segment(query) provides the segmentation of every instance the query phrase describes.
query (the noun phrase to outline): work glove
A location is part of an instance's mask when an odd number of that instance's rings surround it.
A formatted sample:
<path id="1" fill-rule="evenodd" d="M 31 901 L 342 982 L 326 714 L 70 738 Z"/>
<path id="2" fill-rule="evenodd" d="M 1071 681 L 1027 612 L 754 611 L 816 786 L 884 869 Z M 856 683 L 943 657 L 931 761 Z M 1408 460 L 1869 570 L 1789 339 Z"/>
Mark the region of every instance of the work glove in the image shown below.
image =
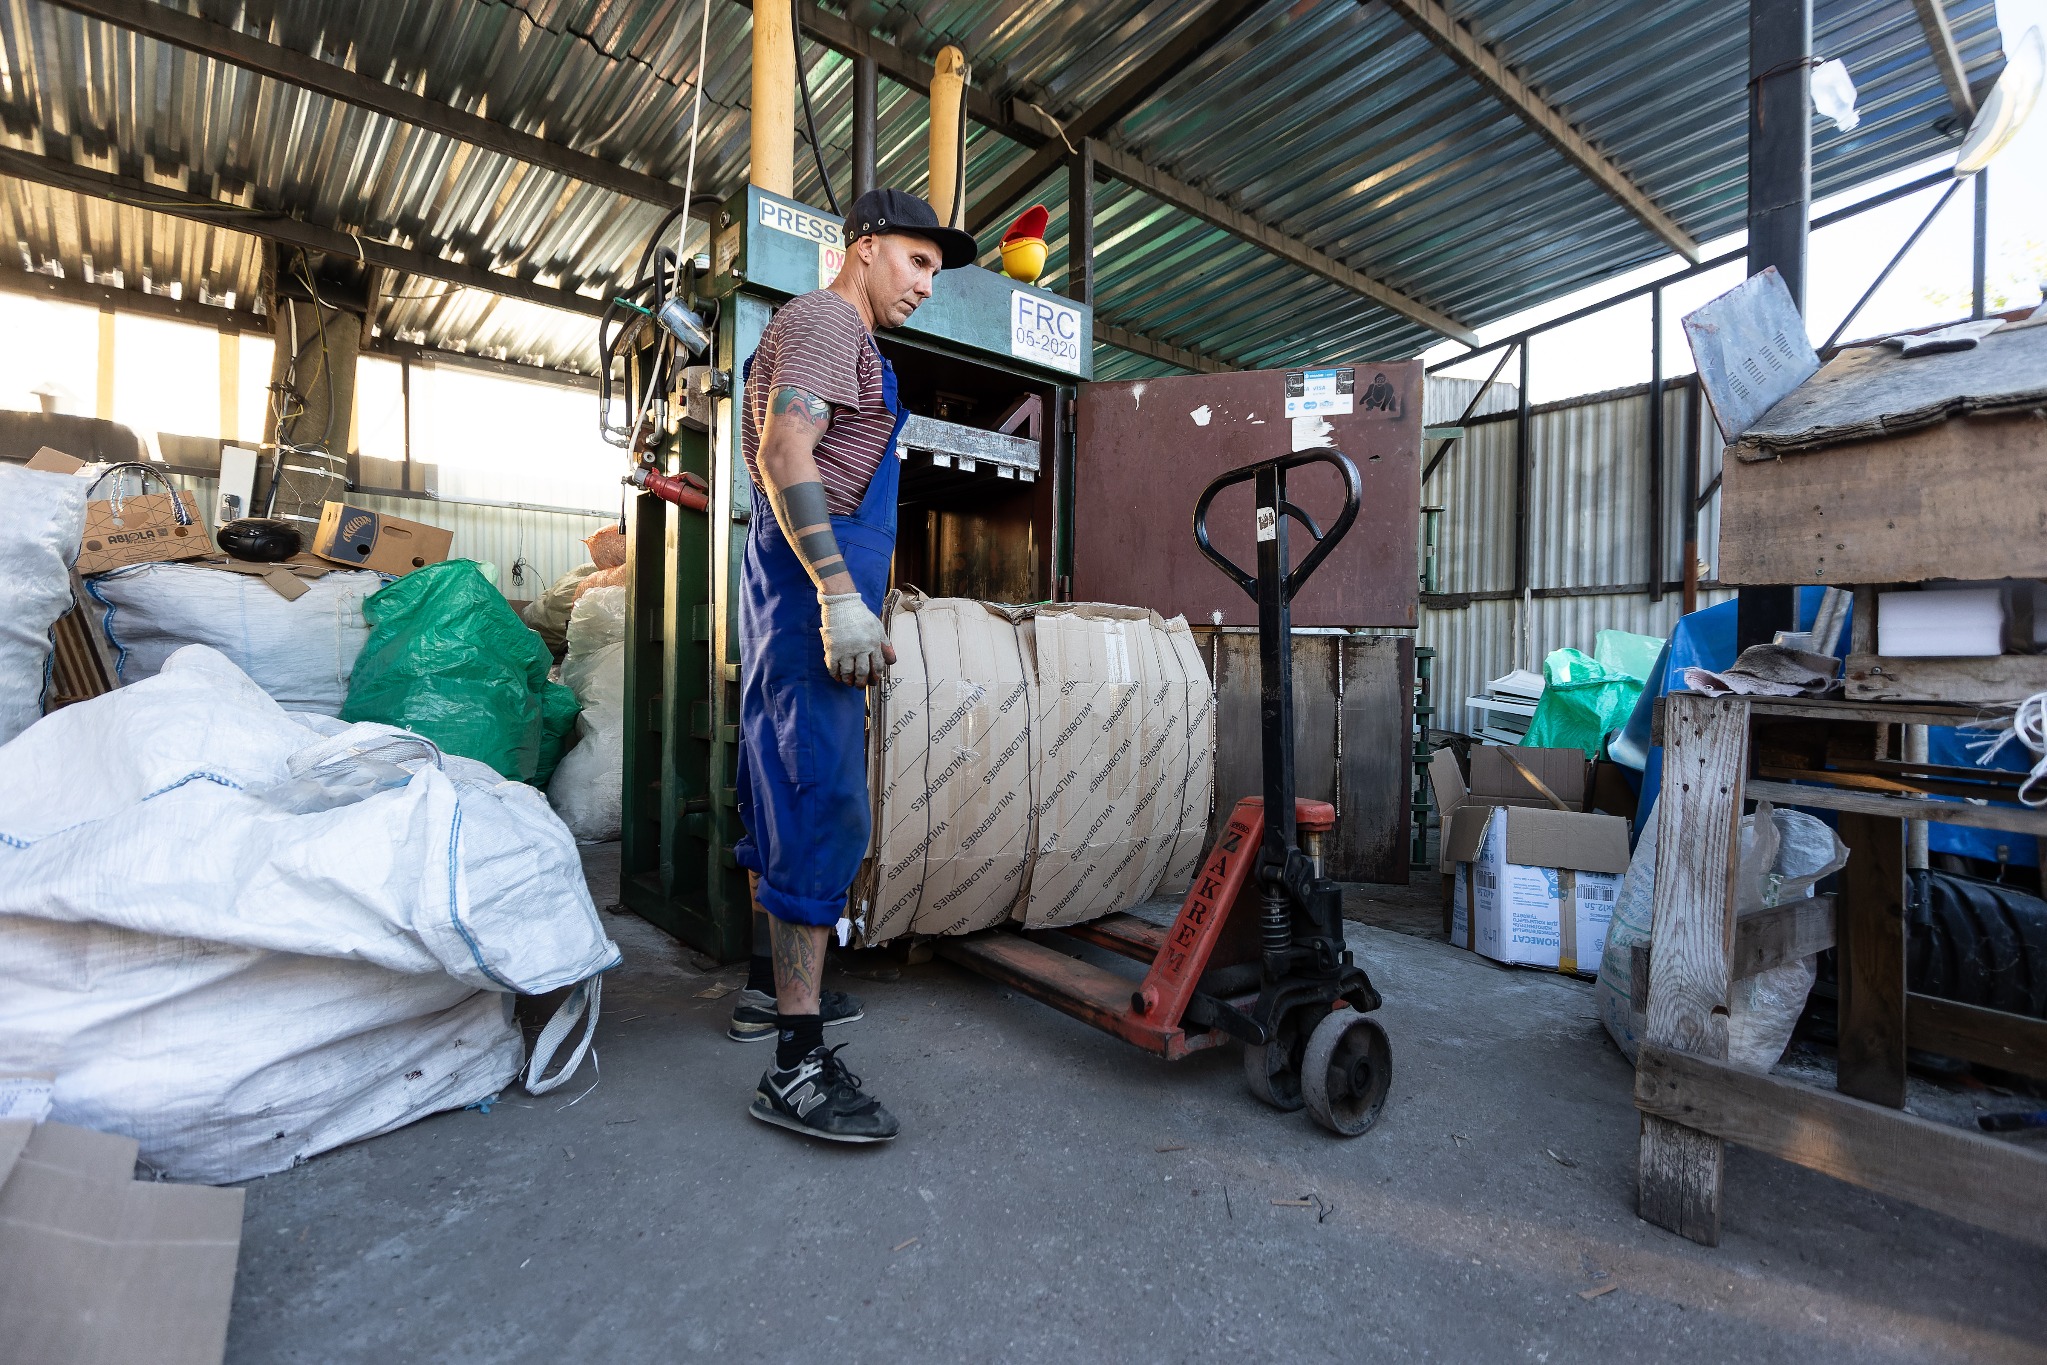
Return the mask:
<path id="1" fill-rule="evenodd" d="M 839 681 L 861 687 L 879 681 L 886 663 L 894 662 L 895 655 L 880 621 L 866 606 L 858 592 L 841 594 L 818 594 L 822 613 L 821 631 L 827 669 Z"/>

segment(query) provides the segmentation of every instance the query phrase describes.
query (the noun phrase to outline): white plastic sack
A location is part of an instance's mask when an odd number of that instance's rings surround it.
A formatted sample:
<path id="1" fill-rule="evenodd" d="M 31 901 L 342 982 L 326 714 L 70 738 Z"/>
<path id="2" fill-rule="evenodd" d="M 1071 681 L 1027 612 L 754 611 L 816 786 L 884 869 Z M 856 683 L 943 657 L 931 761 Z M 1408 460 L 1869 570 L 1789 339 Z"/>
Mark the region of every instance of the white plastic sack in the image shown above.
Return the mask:
<path id="1" fill-rule="evenodd" d="M 304 582 L 308 590 L 294 601 L 285 599 L 256 576 L 181 563 L 153 563 L 116 570 L 89 580 L 87 589 L 99 605 L 97 624 L 116 653 L 116 669 L 123 684 L 154 676 L 173 652 L 189 644 L 204 644 L 221 652 L 284 708 L 338 716 L 346 697 L 352 670 L 368 634 L 361 603 L 383 586 L 385 579 L 375 572 L 338 570 Z"/>
<path id="2" fill-rule="evenodd" d="M 567 627 L 568 652 L 561 666 L 561 681 L 573 690 L 583 709 L 576 722 L 580 740 L 563 756 L 548 786 L 548 800 L 580 842 L 603 842 L 619 838 L 622 820 L 622 760 L 624 737 L 624 637 L 626 621 L 626 590 L 623 586 L 592 589 L 575 602 Z"/>
<path id="3" fill-rule="evenodd" d="M 70 571 L 83 538 L 87 483 L 68 475 L 0 463 L 0 745 L 34 724 L 40 715 L 51 652 L 50 629 L 72 603 Z"/>
<path id="4" fill-rule="evenodd" d="M 518 1071 L 521 1043 L 507 1016 L 510 992 L 540 993 L 586 981 L 620 960 L 596 918 L 572 838 L 536 792 L 392 727 L 289 716 L 218 652 L 196 645 L 176 652 L 157 676 L 52 714 L 0 750 L 0 1065 L 56 1069 L 55 1119 L 135 1135 L 148 1162 L 175 1177 L 239 1180 L 493 1092 Z M 594 1007 L 594 982 L 575 999 Z"/>
<path id="5" fill-rule="evenodd" d="M 1811 896 L 1816 882 L 1845 866 L 1848 850 L 1829 827 L 1810 815 L 1760 802 L 1757 811 L 1743 818 L 1736 890 L 1737 916 Z M 1632 1062 L 1646 1032 L 1646 1019 L 1632 1008 L 1632 947 L 1651 940 L 1659 822 L 1652 820 L 1641 835 L 1621 886 L 1609 928 L 1596 987 L 1600 1017 L 1613 1040 Z M 1767 1072 L 1783 1054 L 1816 976 L 1816 959 L 1812 955 L 1732 983 L 1729 994 L 1729 1062 Z"/>

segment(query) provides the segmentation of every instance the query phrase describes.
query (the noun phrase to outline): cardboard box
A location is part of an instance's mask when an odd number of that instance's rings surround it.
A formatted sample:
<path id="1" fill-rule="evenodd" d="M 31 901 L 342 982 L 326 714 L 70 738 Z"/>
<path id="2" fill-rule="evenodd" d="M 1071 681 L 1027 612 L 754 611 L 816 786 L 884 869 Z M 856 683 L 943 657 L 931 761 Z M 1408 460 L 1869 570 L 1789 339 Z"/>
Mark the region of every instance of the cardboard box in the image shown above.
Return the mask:
<path id="1" fill-rule="evenodd" d="M 64 1365 L 146 1361 L 170 1365 L 216 1365 L 223 1358 L 239 1245 L 245 1191 L 135 1180 L 136 1140 L 45 1122 L 0 1118 L 0 1342 L 6 1359 Z"/>
<path id="2" fill-rule="evenodd" d="M 1619 886 L 1629 860 L 1628 823 L 1620 817 L 1485 803 L 1474 798 L 1463 803 L 1452 816 L 1444 834 L 1445 859 L 1455 866 L 1450 942 L 1502 962 L 1589 975 L 1597 971 Z"/>
<path id="3" fill-rule="evenodd" d="M 1176 887 L 1191 878 L 1202 851 L 1210 798 L 1214 710 L 1212 690 L 1187 626 L 1142 609 L 1086 604 L 1015 608 L 961 599 L 929 599 L 911 592 L 893 594 L 884 616 L 898 660 L 871 699 L 868 764 L 874 821 L 873 846 L 848 908 L 865 944 L 884 942 L 904 934 L 963 935 L 1016 917 L 1033 926 L 1081 922 L 1138 903 L 1163 884 Z"/>
<path id="4" fill-rule="evenodd" d="M 447 559 L 453 541 L 451 531 L 331 500 L 324 505 L 322 517 L 314 533 L 311 553 L 333 562 L 399 576 Z"/>
<path id="5" fill-rule="evenodd" d="M 153 494 L 145 492 L 122 498 L 93 498 L 88 501 L 84 535 L 74 566 L 79 575 L 94 575 L 135 564 L 189 559 L 216 553 L 191 493 L 172 489 L 164 475 L 153 470 L 167 491 Z M 84 461 L 44 446 L 26 463 L 29 469 L 73 474 L 87 467 Z"/>
<path id="6" fill-rule="evenodd" d="M 1588 779 L 1588 764 L 1582 752 L 1574 748 L 1533 748 L 1522 746 L 1483 745 L 1471 749 L 1470 799 L 1491 804 L 1553 809 L 1553 804 L 1514 767 L 1515 761 L 1528 769 L 1572 810 L 1584 810 Z"/>

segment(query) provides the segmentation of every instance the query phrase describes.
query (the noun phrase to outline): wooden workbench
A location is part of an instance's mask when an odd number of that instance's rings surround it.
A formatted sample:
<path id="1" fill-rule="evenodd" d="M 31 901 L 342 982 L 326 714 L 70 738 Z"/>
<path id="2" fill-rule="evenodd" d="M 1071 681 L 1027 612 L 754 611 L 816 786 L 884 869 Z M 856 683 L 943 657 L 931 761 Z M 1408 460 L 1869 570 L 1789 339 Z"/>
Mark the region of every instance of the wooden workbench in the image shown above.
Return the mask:
<path id="1" fill-rule="evenodd" d="M 1935 800 L 1906 790 L 1941 791 L 1964 776 L 1885 758 L 1884 727 L 1961 724 L 1978 717 L 1977 708 L 1933 704 L 1746 698 L 1674 693 L 1665 700 L 1663 781 L 1647 1007 L 1647 1032 L 1638 1059 L 1634 1102 L 1641 1113 L 1638 1211 L 1643 1218 L 1708 1246 L 1718 1243 L 1726 1142 L 1732 1141 L 2003 1233 L 2047 1244 L 2047 1154 L 1904 1112 L 1907 1046 L 2047 1078 L 2047 1022 L 1912 993 L 1905 983 L 1906 820 L 1932 820 L 2047 835 L 2047 812 Z M 1736 967 L 1735 879 L 1743 805 L 1764 798 L 1778 805 L 1834 810 L 1850 856 L 1836 903 L 1840 993 L 1839 1089 L 1831 1091 L 1728 1064 L 1728 989 Z M 1995 783 L 2018 775 L 1984 773 L 1988 796 L 2010 799 Z"/>

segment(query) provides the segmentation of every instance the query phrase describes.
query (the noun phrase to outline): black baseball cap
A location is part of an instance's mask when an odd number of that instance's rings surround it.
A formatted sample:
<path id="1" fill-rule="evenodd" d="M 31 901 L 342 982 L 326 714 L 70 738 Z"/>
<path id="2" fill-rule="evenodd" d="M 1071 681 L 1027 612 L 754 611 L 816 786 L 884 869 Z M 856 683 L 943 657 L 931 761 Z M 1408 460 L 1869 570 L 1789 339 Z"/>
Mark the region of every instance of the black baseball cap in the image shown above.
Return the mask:
<path id="1" fill-rule="evenodd" d="M 930 240 L 940 246 L 943 269 L 957 269 L 972 263 L 978 255 L 978 247 L 973 236 L 962 230 L 941 226 L 931 205 L 923 199 L 907 192 L 891 188 L 871 190 L 859 196 L 844 223 L 844 235 L 848 245 L 863 236 L 890 233 L 913 235 Z"/>

